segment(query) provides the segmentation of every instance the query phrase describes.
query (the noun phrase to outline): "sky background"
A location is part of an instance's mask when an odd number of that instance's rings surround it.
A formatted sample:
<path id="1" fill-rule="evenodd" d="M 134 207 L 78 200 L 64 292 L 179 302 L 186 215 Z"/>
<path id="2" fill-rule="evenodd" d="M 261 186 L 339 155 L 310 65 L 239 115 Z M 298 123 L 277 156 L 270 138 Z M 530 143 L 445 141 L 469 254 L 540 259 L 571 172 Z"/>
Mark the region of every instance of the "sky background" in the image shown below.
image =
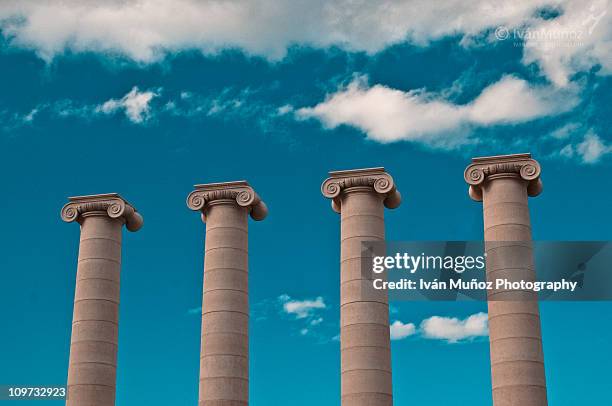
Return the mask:
<path id="1" fill-rule="evenodd" d="M 191 1 L 63 2 L 8 1 L 0 2 L 0 180 L 2 184 L 0 243 L 0 384 L 45 385 L 66 383 L 79 228 L 62 222 L 58 213 L 68 196 L 119 192 L 143 214 L 146 224 L 138 233 L 124 233 L 117 395 L 117 406 L 197 404 L 204 225 L 184 204 L 193 184 L 247 179 L 270 208 L 270 215 L 262 222 L 250 221 L 251 403 L 256 406 L 334 404 L 339 402 L 339 218 L 319 189 L 329 170 L 384 166 L 394 178 L 404 198 L 400 208 L 385 211 L 388 240 L 476 240 L 482 238 L 482 206 L 469 199 L 463 173 L 472 156 L 529 152 L 542 164 L 543 194 L 529 201 L 535 240 L 612 240 L 612 77 L 612 14 L 606 1 L 520 1 L 501 4 L 472 0 L 435 7 L 426 1 L 379 2 Z M 486 303 L 395 302 L 391 306 L 394 395 L 396 405 L 491 405 Z M 609 400 L 612 329 L 611 303 L 542 302 L 541 311 L 549 402 L 553 405 L 604 404 Z"/>

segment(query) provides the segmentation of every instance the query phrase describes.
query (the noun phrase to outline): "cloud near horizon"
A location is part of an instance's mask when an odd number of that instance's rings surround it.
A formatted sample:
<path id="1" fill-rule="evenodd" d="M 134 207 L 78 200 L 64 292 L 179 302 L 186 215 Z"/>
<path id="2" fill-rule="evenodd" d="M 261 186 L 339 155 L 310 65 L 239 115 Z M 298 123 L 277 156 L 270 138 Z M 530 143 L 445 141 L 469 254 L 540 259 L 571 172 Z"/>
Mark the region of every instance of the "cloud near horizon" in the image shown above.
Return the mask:
<path id="1" fill-rule="evenodd" d="M 430 146 L 447 149 L 474 142 L 469 136 L 469 128 L 522 123 L 542 117 L 559 114 L 569 110 L 578 104 L 579 100 L 574 89 L 557 89 L 550 86 L 541 86 L 531 85 L 524 80 L 512 75 L 505 75 L 499 81 L 488 86 L 470 103 L 461 105 L 452 103 L 439 94 L 428 93 L 423 90 L 402 91 L 378 84 L 373 86 L 368 85 L 366 78 L 360 77 L 354 80 L 347 86 L 330 95 L 322 102 L 312 107 L 299 108 L 295 114 L 298 119 L 316 118 L 327 128 L 332 129 L 342 125 L 348 125 L 361 130 L 371 139 L 379 142 L 386 143 L 404 140 L 417 141 Z"/>
<path id="2" fill-rule="evenodd" d="M 346 50 L 375 54 L 394 44 L 407 42 L 422 46 L 448 36 L 463 36 L 462 44 L 480 43 L 498 41 L 490 33 L 499 27 L 526 29 L 543 34 L 518 38 L 524 45 L 524 64 L 536 63 L 550 80 L 558 86 L 566 86 L 574 73 L 599 65 L 602 74 L 611 74 L 612 60 L 608 57 L 612 39 L 612 13 L 608 12 L 606 0 L 592 0 L 587 4 L 582 0 L 520 0 L 502 3 L 485 0 L 439 3 L 423 0 L 404 0 L 375 2 L 344 0 L 318 0 L 302 3 L 285 0 L 216 0 L 203 2 L 195 0 L 114 0 L 103 2 L 69 0 L 65 1 L 5 0 L 0 5 L 0 31 L 13 46 L 35 50 L 39 56 L 48 61 L 66 52 L 95 52 L 106 55 L 120 55 L 141 63 L 149 63 L 161 60 L 168 54 L 185 50 L 199 50 L 205 54 L 215 54 L 225 49 L 240 49 L 251 55 L 259 55 L 272 60 L 281 60 L 292 45 L 303 45 L 321 48 L 337 46 Z M 556 40 L 541 39 L 563 37 L 580 32 L 579 40 L 570 44 Z M 541 18 L 541 10 L 553 9 L 559 14 L 551 18 Z"/>

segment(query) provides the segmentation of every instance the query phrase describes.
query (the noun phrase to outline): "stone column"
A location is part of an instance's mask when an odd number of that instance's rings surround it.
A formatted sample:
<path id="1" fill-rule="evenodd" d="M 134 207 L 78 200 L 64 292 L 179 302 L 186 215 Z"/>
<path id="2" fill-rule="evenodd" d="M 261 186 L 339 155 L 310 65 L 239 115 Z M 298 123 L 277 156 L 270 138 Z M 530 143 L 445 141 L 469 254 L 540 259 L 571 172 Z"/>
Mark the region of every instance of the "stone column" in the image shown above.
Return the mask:
<path id="1" fill-rule="evenodd" d="M 201 340 L 199 395 L 199 406 L 217 406 L 248 405 L 249 395 L 249 339 L 248 332 L 249 318 L 248 283 L 248 214 L 255 220 L 263 220 L 267 214 L 267 207 L 246 181 L 197 185 L 187 199 L 188 208 L 202 212 L 202 219 L 206 224 Z"/>
<path id="2" fill-rule="evenodd" d="M 129 203 L 116 193 L 89 196 L 71 197 L 60 213 L 65 222 L 78 222 L 81 226 L 72 330 L 67 386 L 68 386 L 66 406 L 113 406 L 115 402 L 116 372 L 117 357 L 122 225 L 131 231 L 140 230 L 144 220 Z"/>
<path id="3" fill-rule="evenodd" d="M 472 199 L 483 202 L 484 218 L 484 234 L 487 258 L 487 280 L 492 281 L 497 279 L 520 280 L 536 280 L 531 240 L 531 228 L 527 196 L 536 196 L 541 192 L 540 165 L 527 154 L 511 155 L 475 158 L 466 169 L 464 177 L 469 185 L 469 193 Z M 537 296 L 534 292 L 496 290 L 488 292 L 488 308 L 493 402 L 494 406 L 547 406 L 546 387 L 539 312 Z"/>
<path id="4" fill-rule="evenodd" d="M 322 183 L 322 192 L 325 197 L 332 199 L 332 209 L 341 214 L 340 312 L 341 316 L 340 338 L 341 344 L 341 397 L 343 406 L 386 406 L 393 405 L 390 349 L 389 312 L 387 291 L 375 291 L 368 276 L 362 273 L 362 242 L 371 241 L 384 241 L 384 207 L 393 208 L 400 206 L 401 198 L 390 175 L 382 168 L 351 170 L 330 172 L 330 177 Z"/>

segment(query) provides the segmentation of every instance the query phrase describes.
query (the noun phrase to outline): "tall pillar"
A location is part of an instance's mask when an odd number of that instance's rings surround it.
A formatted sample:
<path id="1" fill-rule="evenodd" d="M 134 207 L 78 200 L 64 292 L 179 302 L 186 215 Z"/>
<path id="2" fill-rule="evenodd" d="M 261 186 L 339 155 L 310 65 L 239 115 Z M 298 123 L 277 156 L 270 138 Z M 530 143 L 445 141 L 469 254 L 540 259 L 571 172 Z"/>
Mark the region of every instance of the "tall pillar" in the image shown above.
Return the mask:
<path id="1" fill-rule="evenodd" d="M 362 273 L 362 242 L 375 241 L 384 241 L 385 236 L 384 217 L 384 207 L 393 208 L 400 206 L 401 198 L 390 175 L 381 168 L 329 172 L 331 176 L 322 183 L 322 192 L 325 197 L 332 199 L 332 208 L 341 215 L 340 313 L 341 317 L 340 339 L 341 343 L 341 397 L 343 406 L 388 406 L 393 404 L 392 389 L 388 296 L 386 291 L 374 289 L 370 278 Z"/>
<path id="2" fill-rule="evenodd" d="M 535 280 L 535 271 L 532 248 L 528 196 L 536 196 L 541 192 L 540 165 L 527 154 L 474 158 L 464 174 L 472 199 L 483 202 L 484 220 L 484 235 L 487 257 L 486 278 L 491 281 L 496 279 L 521 280 Z M 490 333 L 490 347 L 493 405 L 498 406 L 547 406 L 545 374 L 538 303 L 536 293 L 529 291 L 513 291 L 493 290 L 488 293 L 488 313 Z"/>
<path id="3" fill-rule="evenodd" d="M 202 212 L 202 219 L 206 225 L 201 341 L 199 395 L 199 406 L 229 406 L 248 405 L 249 395 L 249 338 L 248 334 L 249 314 L 248 281 L 248 214 L 255 220 L 263 220 L 267 214 L 267 209 L 264 203 L 246 181 L 196 185 L 194 190 L 187 198 L 188 208 Z"/>
<path id="4" fill-rule="evenodd" d="M 116 193 L 89 196 L 71 197 L 60 213 L 65 222 L 78 222 L 81 226 L 70 352 L 67 387 L 67 406 L 114 406 L 115 400 L 118 330 L 122 227 L 125 223 L 127 229 L 131 231 L 140 230 L 144 220 L 129 203 Z"/>

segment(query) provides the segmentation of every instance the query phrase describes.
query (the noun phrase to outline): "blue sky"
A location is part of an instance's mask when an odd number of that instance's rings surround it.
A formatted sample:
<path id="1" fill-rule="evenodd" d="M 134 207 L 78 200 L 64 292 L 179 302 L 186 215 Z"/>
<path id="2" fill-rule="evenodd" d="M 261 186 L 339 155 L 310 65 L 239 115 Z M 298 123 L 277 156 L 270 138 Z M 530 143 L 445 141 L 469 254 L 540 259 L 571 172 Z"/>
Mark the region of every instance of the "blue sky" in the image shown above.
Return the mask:
<path id="1" fill-rule="evenodd" d="M 117 405 L 187 405 L 197 403 L 198 364 L 204 225 L 184 202 L 194 183 L 247 179 L 267 203 L 271 214 L 262 222 L 250 222 L 251 403 L 260 406 L 339 403 L 339 240 L 339 218 L 319 192 L 328 170 L 383 166 L 392 174 L 405 200 L 399 208 L 386 213 L 388 240 L 473 240 L 482 238 L 482 207 L 469 199 L 462 173 L 472 156 L 530 151 L 543 167 L 544 193 L 530 201 L 535 240 L 611 240 L 612 171 L 611 13 L 606 2 L 554 1 L 515 2 L 495 7 L 482 0 L 433 7 L 429 2 L 311 2 L 301 6 L 285 1 L 213 2 L 140 0 L 121 3 L 2 2 L 0 8 L 0 162 L 2 229 L 0 309 L 4 327 L 0 331 L 0 384 L 61 384 L 66 380 L 79 229 L 61 222 L 58 212 L 68 196 L 118 191 L 137 207 L 146 220 L 142 231 L 124 235 Z M 491 401 L 486 325 L 481 324 L 485 303 L 392 302 L 394 383 L 395 404 L 447 405 L 454 404 L 490 405 Z M 611 303 L 547 303 L 541 305 L 549 400 L 554 405 L 603 404 L 609 397 L 612 330 Z M 467 333 L 467 322 L 481 327 L 476 337 Z M 442 327 L 432 332 L 432 319 Z"/>

